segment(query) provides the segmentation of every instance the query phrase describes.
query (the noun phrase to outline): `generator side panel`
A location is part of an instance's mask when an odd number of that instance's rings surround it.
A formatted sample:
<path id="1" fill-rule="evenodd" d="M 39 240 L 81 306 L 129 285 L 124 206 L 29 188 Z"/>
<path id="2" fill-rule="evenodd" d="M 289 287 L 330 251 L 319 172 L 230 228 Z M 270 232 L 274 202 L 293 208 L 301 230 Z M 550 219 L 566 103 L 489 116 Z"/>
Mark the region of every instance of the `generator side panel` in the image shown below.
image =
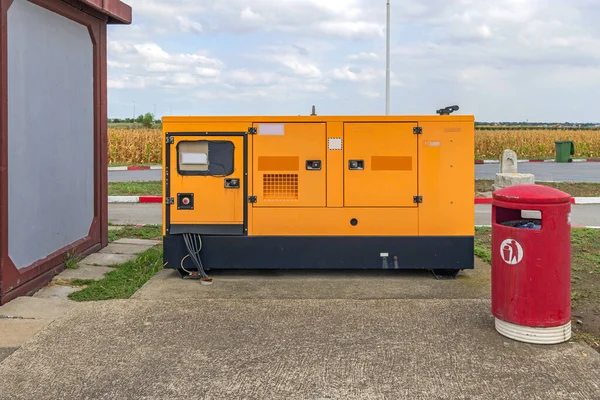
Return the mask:
<path id="1" fill-rule="evenodd" d="M 251 122 L 232 122 L 222 121 L 188 122 L 184 119 L 177 122 L 164 122 L 163 127 L 163 235 L 180 233 L 184 231 L 223 232 L 234 232 L 242 234 L 244 229 L 246 204 L 246 193 L 250 191 L 251 182 L 247 175 L 247 138 Z"/>
<path id="2" fill-rule="evenodd" d="M 419 235 L 424 236 L 463 236 L 472 237 L 474 233 L 474 203 L 473 199 L 475 171 L 474 166 L 474 121 L 464 121 L 464 117 L 456 121 L 427 121 L 419 124 L 423 131 L 419 136 L 418 149 L 419 193 L 423 201 L 419 205 Z"/>

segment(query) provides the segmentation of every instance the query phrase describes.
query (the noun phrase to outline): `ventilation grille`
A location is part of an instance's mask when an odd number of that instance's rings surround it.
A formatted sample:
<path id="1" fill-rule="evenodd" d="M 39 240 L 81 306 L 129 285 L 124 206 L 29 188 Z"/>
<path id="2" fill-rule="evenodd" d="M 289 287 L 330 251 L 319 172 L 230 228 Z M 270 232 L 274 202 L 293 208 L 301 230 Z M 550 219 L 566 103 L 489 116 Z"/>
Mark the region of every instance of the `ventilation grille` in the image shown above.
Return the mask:
<path id="1" fill-rule="evenodd" d="M 263 174 L 263 200 L 280 201 L 293 201 L 298 200 L 298 174 Z"/>

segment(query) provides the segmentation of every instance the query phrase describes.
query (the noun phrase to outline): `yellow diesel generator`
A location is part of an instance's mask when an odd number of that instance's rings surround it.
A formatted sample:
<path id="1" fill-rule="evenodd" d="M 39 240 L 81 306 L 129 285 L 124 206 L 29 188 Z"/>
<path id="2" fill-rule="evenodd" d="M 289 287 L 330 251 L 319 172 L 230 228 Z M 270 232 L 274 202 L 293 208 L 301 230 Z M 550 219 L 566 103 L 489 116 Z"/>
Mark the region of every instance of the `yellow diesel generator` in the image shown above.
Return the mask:
<path id="1" fill-rule="evenodd" d="M 455 277 L 459 270 L 474 268 L 474 116 L 449 115 L 452 109 L 444 109 L 432 116 L 317 116 L 275 117 L 163 117 L 163 182 L 163 238 L 165 267 L 177 269 L 185 277 L 191 276 L 210 282 L 206 271 L 221 269 L 428 269 L 437 277 Z"/>

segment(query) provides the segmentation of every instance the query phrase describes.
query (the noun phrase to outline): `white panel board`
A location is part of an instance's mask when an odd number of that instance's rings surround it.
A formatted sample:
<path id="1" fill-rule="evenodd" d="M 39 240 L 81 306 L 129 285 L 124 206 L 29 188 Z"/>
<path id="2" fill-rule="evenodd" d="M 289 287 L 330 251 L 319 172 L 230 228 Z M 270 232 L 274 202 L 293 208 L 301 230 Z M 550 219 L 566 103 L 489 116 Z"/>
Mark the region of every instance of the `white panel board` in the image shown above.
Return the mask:
<path id="1" fill-rule="evenodd" d="M 93 46 L 87 27 L 25 0 L 15 0 L 8 11 L 8 208 L 9 256 L 18 268 L 24 268 L 88 235 L 94 212 L 94 162 L 94 129 Z"/>

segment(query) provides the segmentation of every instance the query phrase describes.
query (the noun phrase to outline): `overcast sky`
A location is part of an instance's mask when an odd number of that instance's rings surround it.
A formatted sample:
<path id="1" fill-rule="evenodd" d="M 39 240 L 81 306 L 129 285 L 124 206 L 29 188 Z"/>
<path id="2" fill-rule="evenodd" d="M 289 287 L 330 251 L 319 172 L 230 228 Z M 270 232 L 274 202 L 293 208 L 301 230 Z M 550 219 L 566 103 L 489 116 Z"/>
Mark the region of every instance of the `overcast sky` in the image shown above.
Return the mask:
<path id="1" fill-rule="evenodd" d="M 137 113 L 156 110 L 158 115 L 309 115 L 313 103 L 320 115 L 385 114 L 385 0 L 125 0 L 133 9 L 133 25 L 109 27 L 108 61 L 109 67 L 109 117 L 128 117 L 133 115 L 133 101 Z M 392 114 L 432 114 L 441 107 L 458 103 L 461 113 L 474 114 L 478 121 L 553 121 L 600 122 L 600 0 L 392 0 L 392 89 L 391 110 Z"/>

